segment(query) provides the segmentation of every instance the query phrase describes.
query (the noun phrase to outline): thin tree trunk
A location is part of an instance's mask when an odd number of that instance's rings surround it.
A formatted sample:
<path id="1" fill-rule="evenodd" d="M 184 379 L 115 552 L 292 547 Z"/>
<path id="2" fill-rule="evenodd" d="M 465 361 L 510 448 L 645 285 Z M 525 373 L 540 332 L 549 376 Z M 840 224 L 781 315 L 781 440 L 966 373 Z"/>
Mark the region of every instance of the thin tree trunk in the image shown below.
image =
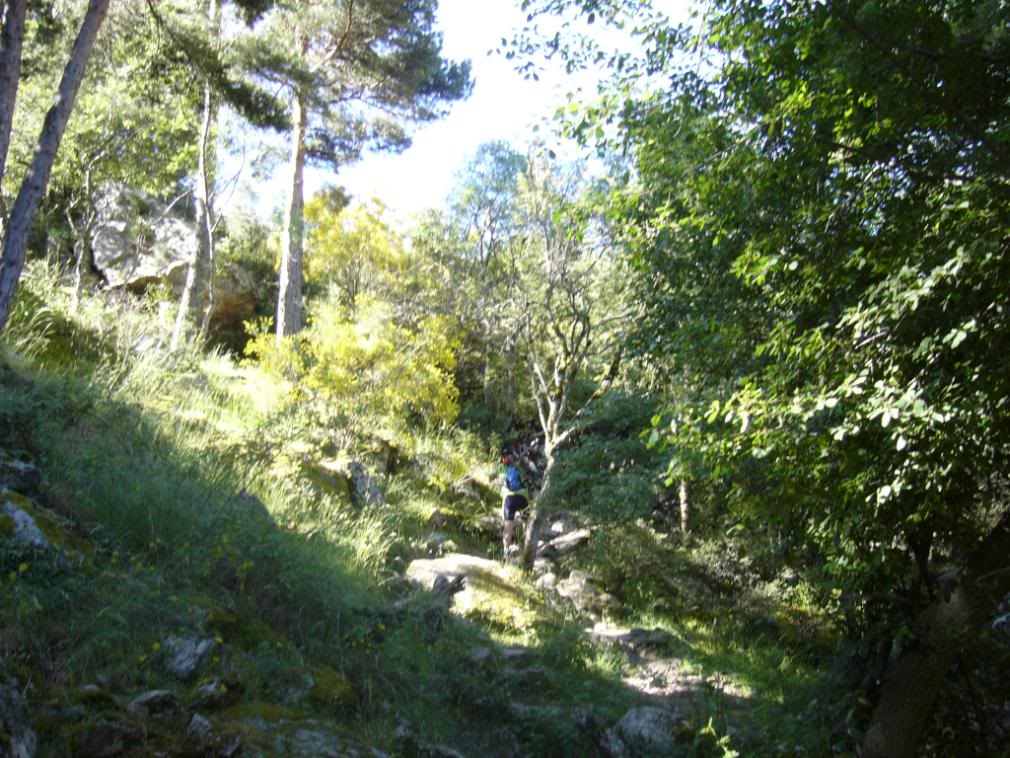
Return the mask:
<path id="1" fill-rule="evenodd" d="M 540 538 L 544 523 L 548 518 L 548 512 L 541 507 L 540 503 L 547 503 L 546 499 L 550 491 L 555 463 L 552 447 L 547 445 L 545 440 L 545 467 L 541 487 L 533 504 L 531 504 L 530 525 L 525 536 L 523 551 L 520 564 L 526 572 L 532 570 L 537 556 Z"/>
<path id="2" fill-rule="evenodd" d="M 285 217 L 276 324 L 277 341 L 302 330 L 303 244 L 304 228 L 304 206 L 303 185 L 305 158 L 305 137 L 307 125 L 307 114 L 304 94 L 296 89 L 293 106 L 291 157 L 291 186 Z M 303 56 L 307 51 L 307 38 L 303 37 Z"/>
<path id="3" fill-rule="evenodd" d="M 5 0 L 3 9 L 2 30 L 0 34 L 0 180 L 4 178 L 7 155 L 9 148 L 13 117 L 19 84 L 27 4 L 27 0 Z M 0 205 L 0 216 L 4 216 L 4 208 Z"/>
<path id="4" fill-rule="evenodd" d="M 93 265 L 93 253 L 91 243 L 94 226 L 98 216 L 92 196 L 91 173 L 94 166 L 104 153 L 100 153 L 87 166 L 84 173 L 84 195 L 83 224 L 79 227 L 75 224 L 68 210 L 68 220 L 75 237 L 73 245 L 74 252 L 73 290 L 70 308 L 72 314 L 76 313 L 84 290 L 97 280 Z"/>
<path id="5" fill-rule="evenodd" d="M 171 350 L 177 350 L 200 313 L 204 312 L 204 323 L 209 318 L 208 312 L 213 306 L 207 292 L 212 288 L 207 282 L 213 278 L 213 213 L 214 155 L 216 144 L 214 139 L 217 117 L 217 109 L 214 94 L 209 81 L 205 81 L 195 192 L 196 222 L 194 250 L 187 267 L 187 275 L 181 296 L 171 342 Z M 208 0 L 207 13 L 208 36 L 216 40 L 220 33 L 217 0 Z"/>
<path id="6" fill-rule="evenodd" d="M 948 669 L 964 646 L 978 634 L 979 627 L 994 613 L 998 604 L 1010 591 L 1010 512 L 985 539 L 966 565 L 933 603 L 920 614 L 914 625 L 914 644 L 906 648 L 889 666 L 885 674 L 880 696 L 862 746 L 862 758 L 903 758 L 915 755 L 916 747 Z"/>
<path id="7" fill-rule="evenodd" d="M 84 17 L 69 60 L 64 70 L 54 103 L 46 115 L 34 156 L 23 180 L 12 210 L 10 220 L 5 234 L 0 262 L 0 334 L 6 326 L 12 304 L 14 293 L 22 271 L 35 212 L 47 187 L 53 163 L 72 110 L 97 34 L 107 14 L 110 0 L 91 0 Z"/>
<path id="8" fill-rule="evenodd" d="M 680 520 L 680 527 L 682 534 L 687 534 L 689 530 L 689 511 L 688 488 L 687 482 L 684 478 L 680 480 L 678 494 L 679 498 Z"/>

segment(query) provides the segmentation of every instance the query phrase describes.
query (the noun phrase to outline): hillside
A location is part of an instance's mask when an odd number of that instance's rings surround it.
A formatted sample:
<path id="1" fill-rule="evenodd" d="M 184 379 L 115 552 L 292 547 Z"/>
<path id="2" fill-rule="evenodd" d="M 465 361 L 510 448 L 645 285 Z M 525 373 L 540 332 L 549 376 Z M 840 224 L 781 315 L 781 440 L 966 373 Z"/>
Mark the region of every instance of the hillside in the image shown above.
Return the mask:
<path id="1" fill-rule="evenodd" d="M 112 316 L 97 298 L 88 302 L 91 326 L 59 310 L 60 292 L 42 291 L 50 308 L 12 331 L 23 339 L 21 355 L 9 353 L 0 380 L 4 458 L 3 609 L 0 646 L 5 672 L 2 706 L 9 752 L 36 743 L 39 755 L 367 755 L 374 754 L 475 755 L 664 754 L 672 747 L 701 756 L 763 745 L 801 703 L 830 702 L 836 681 L 815 669 L 833 643 L 831 623 L 803 606 L 803 585 L 794 577 L 764 577 L 755 561 L 731 554 L 733 542 L 684 542 L 644 520 L 618 528 L 613 518 L 591 510 L 559 512 L 531 576 L 501 561 L 495 464 L 480 440 L 458 432 L 429 437 L 391 470 L 389 450 L 364 451 L 354 463 L 330 457 L 309 423 L 293 436 L 291 412 L 279 408 L 283 391 L 261 372 L 225 356 L 173 355 L 145 345 L 159 326 L 141 308 L 115 311 L 115 326 L 101 334 L 94 327 Z M 797 749 L 819 750 L 837 738 L 834 727 L 797 730 Z M 845 720 L 837 702 L 821 718 Z"/>

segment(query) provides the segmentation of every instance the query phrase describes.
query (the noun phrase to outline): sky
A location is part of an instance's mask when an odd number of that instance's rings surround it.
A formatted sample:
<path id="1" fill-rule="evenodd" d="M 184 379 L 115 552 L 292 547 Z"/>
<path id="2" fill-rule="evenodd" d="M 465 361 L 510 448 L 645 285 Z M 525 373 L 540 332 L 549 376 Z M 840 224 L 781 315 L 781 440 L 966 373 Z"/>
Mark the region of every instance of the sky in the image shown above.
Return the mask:
<path id="1" fill-rule="evenodd" d="M 525 24 L 525 14 L 519 10 L 519 0 L 440 0 L 437 23 L 443 35 L 443 56 L 453 60 L 471 60 L 474 90 L 468 99 L 453 104 L 448 116 L 418 128 L 413 135 L 412 146 L 402 153 L 365 155 L 362 160 L 335 173 L 307 168 L 305 183 L 306 198 L 327 184 L 344 186 L 357 202 L 366 202 L 376 196 L 390 209 L 391 221 L 406 225 L 412 215 L 427 208 L 441 206 L 453 188 L 457 176 L 482 143 L 504 139 L 521 151 L 535 139 L 534 125 L 549 120 L 568 92 L 595 91 L 595 77 L 587 73 L 574 78 L 557 69 L 545 68 L 539 81 L 525 80 L 504 55 L 491 52 Z M 258 184 L 254 205 L 259 215 L 264 216 L 283 203 L 285 164 L 282 160 L 269 179 Z M 657 0 L 653 4 L 677 20 L 687 17 L 688 0 Z"/>

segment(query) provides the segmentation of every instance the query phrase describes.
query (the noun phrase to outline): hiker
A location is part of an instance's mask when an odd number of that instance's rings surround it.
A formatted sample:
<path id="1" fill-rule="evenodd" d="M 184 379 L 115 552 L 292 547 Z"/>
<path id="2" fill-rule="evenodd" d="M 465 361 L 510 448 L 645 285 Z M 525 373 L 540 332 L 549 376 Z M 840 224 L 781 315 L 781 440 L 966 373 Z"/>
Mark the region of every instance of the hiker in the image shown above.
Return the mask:
<path id="1" fill-rule="evenodd" d="M 527 490 L 523 485 L 521 476 L 517 466 L 517 461 L 513 455 L 507 453 L 502 456 L 502 462 L 505 467 L 502 486 L 503 505 L 502 509 L 503 519 L 503 542 L 505 555 L 509 554 L 513 541 L 515 526 L 515 517 L 518 512 L 528 507 L 529 503 Z"/>

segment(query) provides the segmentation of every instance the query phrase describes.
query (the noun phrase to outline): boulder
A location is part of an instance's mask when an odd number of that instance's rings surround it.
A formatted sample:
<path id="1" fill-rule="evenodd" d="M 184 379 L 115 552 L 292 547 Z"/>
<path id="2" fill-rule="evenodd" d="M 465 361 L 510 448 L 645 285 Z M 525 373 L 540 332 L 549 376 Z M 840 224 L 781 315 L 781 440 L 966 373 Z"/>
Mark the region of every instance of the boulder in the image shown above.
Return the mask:
<path id="1" fill-rule="evenodd" d="M 628 711 L 612 729 L 607 731 L 604 744 L 609 753 L 615 758 L 633 757 L 644 758 L 675 755 L 676 736 L 683 727 L 681 720 L 676 712 L 656 707 L 637 707 Z"/>
<path id="2" fill-rule="evenodd" d="M 131 713 L 154 715 L 167 712 L 172 712 L 178 709 L 178 704 L 173 693 L 166 690 L 154 690 L 141 694 L 127 705 L 127 711 Z"/>
<path id="3" fill-rule="evenodd" d="M 108 183 L 101 188 L 95 202 L 97 217 L 91 232 L 94 267 L 109 288 L 121 288 L 139 295 L 153 284 L 167 284 L 176 298 L 181 294 L 196 244 L 195 223 L 183 215 L 184 205 L 172 205 L 122 183 Z M 257 290 L 254 278 L 247 270 L 233 264 L 218 267 L 215 279 L 215 308 L 211 324 L 215 331 L 243 331 L 242 323 L 254 315 L 257 303 Z"/>
<path id="4" fill-rule="evenodd" d="M 666 647 L 674 641 L 674 637 L 658 627 L 651 630 L 636 628 L 627 629 L 613 626 L 603 623 L 597 623 L 591 628 L 586 630 L 587 636 L 595 642 L 619 646 L 627 652 L 633 658 L 638 657 L 650 650 Z"/>
<path id="5" fill-rule="evenodd" d="M 424 589 L 431 591 L 447 590 L 454 592 L 463 588 L 467 577 L 482 573 L 495 575 L 500 572 L 501 566 L 495 561 L 465 554 L 454 553 L 435 559 L 422 559 L 413 561 L 408 565 L 405 575 L 408 580 Z"/>
<path id="6" fill-rule="evenodd" d="M 36 494 L 41 482 L 41 472 L 36 466 L 16 459 L 0 459 L 0 487 L 4 487 L 25 495 L 32 496 Z"/>
<path id="7" fill-rule="evenodd" d="M 191 678 L 196 671 L 213 653 L 217 646 L 216 640 L 212 638 L 185 637 L 171 636 L 162 641 L 163 660 L 166 668 L 179 679 L 185 681 Z"/>
<path id="8" fill-rule="evenodd" d="M 584 572 L 572 571 L 568 578 L 559 581 L 554 589 L 558 594 L 572 602 L 576 609 L 597 618 L 603 612 L 615 612 L 620 610 L 621 604 L 615 597 L 597 588 L 592 584 L 593 580 Z"/>
<path id="9" fill-rule="evenodd" d="M 36 524 L 33 518 L 27 513 L 16 506 L 11 501 L 0 502 L 0 540 L 7 539 L 21 545 L 47 551 L 51 549 L 51 544 Z"/>
<path id="10" fill-rule="evenodd" d="M 96 220 L 92 227 L 90 243 L 95 267 L 109 288 L 121 287 L 138 294 L 154 283 L 167 282 L 180 292 L 184 283 L 187 264 L 195 251 L 196 239 L 194 224 L 182 216 L 178 205 L 172 208 L 166 203 L 124 184 L 112 182 L 101 187 L 95 200 Z"/>
<path id="11" fill-rule="evenodd" d="M 541 544 L 538 548 L 538 557 L 542 557 L 559 556 L 568 554 L 587 543 L 591 535 L 589 529 L 580 529 L 575 531 L 563 534 Z"/>
<path id="12" fill-rule="evenodd" d="M 2 659 L 0 659 L 0 753 L 11 758 L 33 758 L 36 754 L 39 740 L 32 727 L 27 705 L 21 693 L 18 680 L 11 675 Z"/>
<path id="13" fill-rule="evenodd" d="M 198 740 L 203 740 L 209 737 L 213 733 L 213 728 L 210 722 L 204 717 L 198 713 L 194 713 L 187 728 L 187 735 L 192 738 Z"/>

